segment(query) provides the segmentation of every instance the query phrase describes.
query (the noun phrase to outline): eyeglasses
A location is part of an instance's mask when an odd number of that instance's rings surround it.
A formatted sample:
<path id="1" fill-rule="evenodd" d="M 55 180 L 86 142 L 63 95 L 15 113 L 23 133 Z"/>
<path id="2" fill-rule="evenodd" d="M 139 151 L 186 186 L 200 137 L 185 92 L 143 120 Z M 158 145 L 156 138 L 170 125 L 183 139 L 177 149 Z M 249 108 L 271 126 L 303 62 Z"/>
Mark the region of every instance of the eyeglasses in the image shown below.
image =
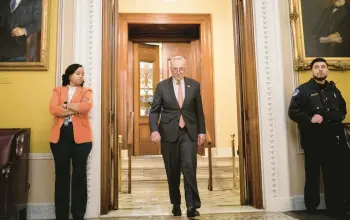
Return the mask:
<path id="1" fill-rule="evenodd" d="M 183 67 L 178 68 L 174 67 L 175 68 L 171 68 L 172 73 L 179 73 L 177 72 L 183 73 L 185 70 L 185 68 Z"/>

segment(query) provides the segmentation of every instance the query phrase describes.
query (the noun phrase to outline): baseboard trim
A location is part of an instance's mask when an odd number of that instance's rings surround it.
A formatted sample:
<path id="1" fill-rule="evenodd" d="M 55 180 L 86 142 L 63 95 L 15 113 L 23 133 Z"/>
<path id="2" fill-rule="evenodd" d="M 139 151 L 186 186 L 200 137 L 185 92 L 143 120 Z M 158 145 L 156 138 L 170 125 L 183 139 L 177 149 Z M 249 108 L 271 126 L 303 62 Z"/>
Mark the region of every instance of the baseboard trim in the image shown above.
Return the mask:
<path id="1" fill-rule="evenodd" d="M 293 199 L 293 209 L 296 210 L 306 210 L 306 208 L 304 202 L 304 196 L 302 195 L 297 195 L 299 196 L 294 196 Z M 319 209 L 326 209 L 325 201 L 324 196 L 324 194 L 321 194 L 320 197 L 320 204 L 318 208 Z"/>
<path id="2" fill-rule="evenodd" d="M 27 218 L 28 220 L 51 219 L 55 219 L 55 207 L 54 203 L 29 203 L 27 206 Z"/>
<path id="3" fill-rule="evenodd" d="M 52 153 L 29 153 L 28 155 L 28 159 L 33 160 L 52 160 L 53 158 L 53 157 Z"/>
<path id="4" fill-rule="evenodd" d="M 269 198 L 264 201 L 264 207 L 267 212 L 282 212 L 289 211 L 293 210 L 293 198 L 291 197 L 277 197 L 273 198 Z"/>
<path id="5" fill-rule="evenodd" d="M 304 202 L 304 196 L 302 195 L 296 195 L 298 196 L 286 197 L 279 197 L 267 200 L 265 200 L 265 210 L 269 212 L 280 212 L 293 211 L 306 210 L 306 208 Z M 318 208 L 316 209 L 324 209 L 326 208 L 323 194 L 321 194 L 320 197 L 320 204 Z"/>

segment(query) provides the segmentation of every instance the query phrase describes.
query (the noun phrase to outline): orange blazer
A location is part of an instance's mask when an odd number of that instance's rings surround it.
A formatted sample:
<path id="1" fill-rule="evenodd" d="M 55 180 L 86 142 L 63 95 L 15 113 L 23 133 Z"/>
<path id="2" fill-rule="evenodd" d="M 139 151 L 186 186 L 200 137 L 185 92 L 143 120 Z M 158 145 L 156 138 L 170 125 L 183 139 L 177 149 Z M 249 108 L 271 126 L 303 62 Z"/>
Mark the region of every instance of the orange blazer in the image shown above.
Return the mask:
<path id="1" fill-rule="evenodd" d="M 88 114 L 91 109 L 93 104 L 92 97 L 92 88 L 77 87 L 75 93 L 72 98 L 70 103 L 74 103 L 78 105 L 79 114 L 71 116 L 72 120 L 73 127 L 74 139 L 77 144 L 88 142 L 92 142 L 92 132 Z M 60 133 L 60 129 L 64 122 L 64 116 L 62 116 L 64 109 L 62 106 L 68 98 L 68 86 L 61 86 L 53 89 L 52 96 L 50 102 L 50 111 L 54 118 L 52 129 L 51 128 L 50 142 L 55 143 L 59 142 Z"/>

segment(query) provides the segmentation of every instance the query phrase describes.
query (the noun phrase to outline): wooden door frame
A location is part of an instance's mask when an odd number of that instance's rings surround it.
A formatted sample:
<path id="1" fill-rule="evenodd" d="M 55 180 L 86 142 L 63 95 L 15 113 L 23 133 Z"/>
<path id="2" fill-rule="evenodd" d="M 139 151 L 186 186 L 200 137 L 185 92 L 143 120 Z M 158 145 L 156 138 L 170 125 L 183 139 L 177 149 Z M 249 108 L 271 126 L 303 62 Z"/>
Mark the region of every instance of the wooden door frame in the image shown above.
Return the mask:
<path id="1" fill-rule="evenodd" d="M 101 172 L 100 182 L 101 180 L 100 201 L 100 214 L 107 214 L 109 210 L 110 200 L 110 191 L 111 165 L 110 151 L 109 147 L 110 135 L 110 111 L 106 111 L 106 109 L 110 109 L 111 101 L 111 95 L 110 91 L 111 83 L 110 79 L 112 71 L 111 61 L 113 52 L 110 45 L 112 41 L 112 30 L 109 28 L 113 22 L 113 9 L 112 0 L 106 0 L 102 2 L 102 59 L 101 74 L 102 72 L 101 81 L 102 85 L 101 98 L 102 111 L 101 112 L 101 164 L 100 168 Z"/>
<path id="2" fill-rule="evenodd" d="M 203 99 L 203 103 L 207 124 L 214 125 L 208 128 L 214 143 L 215 143 L 214 111 L 214 107 L 213 68 L 212 41 L 211 16 L 210 14 L 160 14 L 142 13 L 144 14 L 136 13 L 118 13 L 118 36 L 117 49 L 118 53 L 117 58 L 118 67 L 117 71 L 113 73 L 116 77 L 114 82 L 117 87 L 119 97 L 117 105 L 124 107 L 116 110 L 115 112 L 118 122 L 118 134 L 125 137 L 126 133 L 128 110 L 132 109 L 132 103 L 125 104 L 128 99 L 127 88 L 133 85 L 127 85 L 128 65 L 128 24 L 200 24 L 200 31 L 201 53 L 202 59 L 201 72 L 204 74 L 200 82 L 202 95 L 206 94 L 206 99 Z"/>
<path id="3" fill-rule="evenodd" d="M 239 164 L 240 173 L 240 179 L 246 181 L 241 181 L 240 187 L 241 195 L 241 205 L 251 205 L 256 208 L 260 209 L 264 208 L 263 203 L 262 175 L 261 166 L 260 132 L 259 123 L 258 96 L 256 62 L 255 58 L 256 56 L 255 49 L 254 26 L 253 14 L 254 6 L 252 0 L 232 0 L 233 18 L 234 52 L 240 56 L 235 56 L 236 91 L 237 101 L 238 134 L 240 165 Z"/>

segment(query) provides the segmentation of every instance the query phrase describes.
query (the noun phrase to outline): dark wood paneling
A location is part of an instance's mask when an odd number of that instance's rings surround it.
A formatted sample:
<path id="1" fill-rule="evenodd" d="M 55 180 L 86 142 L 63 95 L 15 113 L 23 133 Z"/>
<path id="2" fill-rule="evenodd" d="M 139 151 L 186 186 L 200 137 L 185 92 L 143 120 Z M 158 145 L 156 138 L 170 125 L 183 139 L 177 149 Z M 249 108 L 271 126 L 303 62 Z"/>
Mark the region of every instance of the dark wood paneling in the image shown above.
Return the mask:
<path id="1" fill-rule="evenodd" d="M 199 32 L 200 24 L 128 24 L 129 39 L 148 39 L 152 38 L 167 39 L 173 38 L 174 39 L 200 39 Z"/>

